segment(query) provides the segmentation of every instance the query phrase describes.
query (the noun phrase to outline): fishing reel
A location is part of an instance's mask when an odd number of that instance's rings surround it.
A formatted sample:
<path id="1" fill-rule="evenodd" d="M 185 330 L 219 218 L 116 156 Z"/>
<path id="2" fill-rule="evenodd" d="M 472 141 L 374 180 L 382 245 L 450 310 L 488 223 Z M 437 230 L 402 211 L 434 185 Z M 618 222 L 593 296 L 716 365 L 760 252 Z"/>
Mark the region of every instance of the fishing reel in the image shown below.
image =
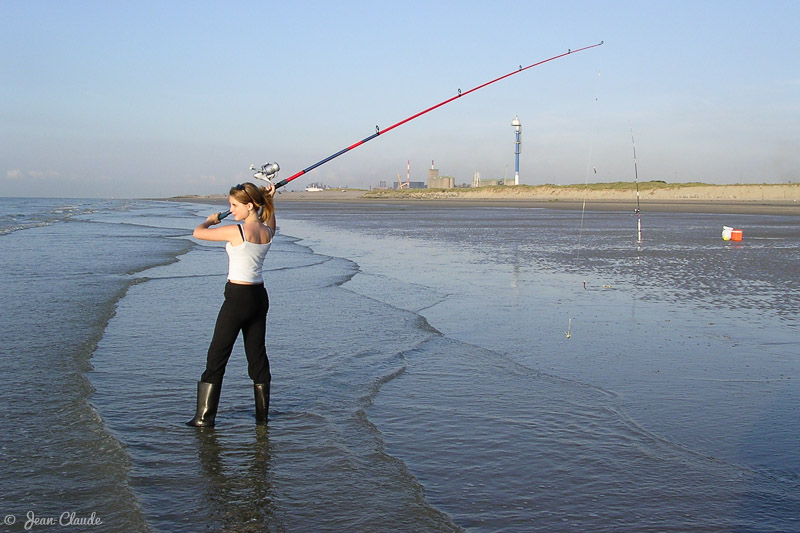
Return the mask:
<path id="1" fill-rule="evenodd" d="M 277 174 L 280 169 L 278 163 L 274 162 L 272 163 L 266 163 L 259 168 L 258 168 L 251 164 L 250 169 L 256 171 L 253 176 L 254 178 L 266 181 L 270 181 L 277 176 Z"/>
<path id="2" fill-rule="evenodd" d="M 280 168 L 277 162 L 267 163 L 258 168 L 251 164 L 250 169 L 256 171 L 253 176 L 254 178 L 269 182 L 276 177 Z M 231 214 L 230 210 L 226 210 L 219 213 L 218 217 L 220 221 Z"/>

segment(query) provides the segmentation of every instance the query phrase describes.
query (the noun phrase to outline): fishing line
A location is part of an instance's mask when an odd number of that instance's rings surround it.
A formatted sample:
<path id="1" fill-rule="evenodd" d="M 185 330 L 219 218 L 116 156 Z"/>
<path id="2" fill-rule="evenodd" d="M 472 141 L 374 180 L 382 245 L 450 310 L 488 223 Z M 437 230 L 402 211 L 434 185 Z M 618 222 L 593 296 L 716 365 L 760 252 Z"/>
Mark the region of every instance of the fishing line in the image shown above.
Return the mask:
<path id="1" fill-rule="evenodd" d="M 594 109 L 591 131 L 592 132 L 590 140 L 588 153 L 581 213 L 579 232 L 576 247 L 576 263 L 579 262 L 582 248 L 582 237 L 584 229 L 584 224 L 586 207 L 589 188 L 589 177 L 593 174 L 596 180 L 597 171 L 596 166 L 592 166 L 593 148 L 594 141 L 597 134 L 597 118 L 599 111 L 596 104 Z M 565 333 L 566 338 L 571 338 L 571 328 L 574 317 L 570 316 L 568 323 L 568 327 Z M 583 285 L 584 291 L 587 290 L 586 281 L 584 278 Z M 599 103 L 599 97 L 594 97 L 595 104 Z M 598 70 L 597 79 L 600 80 L 600 70 Z M 572 303 L 574 307 L 574 297 Z"/>
<path id="2" fill-rule="evenodd" d="M 576 246 L 576 263 L 579 262 L 582 248 L 582 237 L 584 226 L 585 211 L 588 192 L 588 184 L 590 173 L 590 168 L 593 170 L 596 177 L 596 167 L 591 166 L 594 137 L 594 131 L 590 142 L 589 151 L 587 159 L 587 166 L 583 197 L 580 223 L 579 234 Z M 571 338 L 571 328 L 573 317 L 569 317 L 568 330 L 565 332 L 566 338 Z M 584 278 L 583 285 L 583 289 L 586 290 L 586 281 Z"/>
<path id="3" fill-rule="evenodd" d="M 593 134 L 590 143 L 587 161 L 587 167 L 585 175 L 585 180 L 581 214 L 579 234 L 577 244 L 577 254 L 576 258 L 580 258 L 581 245 L 584 226 L 585 211 L 588 193 L 588 185 L 590 174 L 591 176 L 590 169 L 594 170 L 593 171 L 596 179 L 597 168 L 591 165 L 593 147 L 594 137 L 594 132 Z"/>

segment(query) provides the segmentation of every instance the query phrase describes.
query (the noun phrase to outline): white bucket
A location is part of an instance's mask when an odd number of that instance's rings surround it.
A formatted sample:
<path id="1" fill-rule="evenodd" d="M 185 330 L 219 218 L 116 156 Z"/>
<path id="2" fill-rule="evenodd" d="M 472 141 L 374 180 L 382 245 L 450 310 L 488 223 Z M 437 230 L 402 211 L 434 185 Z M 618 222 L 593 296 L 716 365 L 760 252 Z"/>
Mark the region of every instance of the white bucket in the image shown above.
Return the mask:
<path id="1" fill-rule="evenodd" d="M 733 228 L 727 226 L 723 226 L 722 237 L 723 240 L 729 241 L 731 238 L 731 233 L 733 229 Z"/>

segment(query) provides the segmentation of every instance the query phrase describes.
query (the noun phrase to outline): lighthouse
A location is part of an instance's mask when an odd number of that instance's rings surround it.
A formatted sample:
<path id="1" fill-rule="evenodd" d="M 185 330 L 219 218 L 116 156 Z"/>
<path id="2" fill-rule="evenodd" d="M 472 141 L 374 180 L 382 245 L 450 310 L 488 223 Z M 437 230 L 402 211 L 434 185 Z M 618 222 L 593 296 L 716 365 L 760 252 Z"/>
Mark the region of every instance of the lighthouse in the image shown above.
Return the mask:
<path id="1" fill-rule="evenodd" d="M 519 185 L 519 159 L 520 155 L 521 135 L 521 123 L 516 114 L 511 124 L 515 131 L 516 140 L 515 141 L 515 172 L 514 185 Z"/>

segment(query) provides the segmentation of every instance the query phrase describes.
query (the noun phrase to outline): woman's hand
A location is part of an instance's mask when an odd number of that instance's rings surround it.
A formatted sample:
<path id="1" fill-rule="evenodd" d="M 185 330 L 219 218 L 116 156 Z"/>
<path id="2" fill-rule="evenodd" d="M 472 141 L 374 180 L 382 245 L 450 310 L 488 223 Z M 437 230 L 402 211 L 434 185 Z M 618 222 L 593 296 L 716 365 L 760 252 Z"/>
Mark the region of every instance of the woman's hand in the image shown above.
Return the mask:
<path id="1" fill-rule="evenodd" d="M 267 182 L 267 185 L 263 186 L 265 187 L 265 195 L 269 197 L 270 198 L 274 197 L 275 193 L 276 193 L 276 189 L 273 183 L 271 182 Z"/>
<path id="2" fill-rule="evenodd" d="M 221 222 L 219 218 L 220 214 L 221 213 L 213 213 L 207 217 L 206 222 L 209 226 L 217 225 Z"/>

